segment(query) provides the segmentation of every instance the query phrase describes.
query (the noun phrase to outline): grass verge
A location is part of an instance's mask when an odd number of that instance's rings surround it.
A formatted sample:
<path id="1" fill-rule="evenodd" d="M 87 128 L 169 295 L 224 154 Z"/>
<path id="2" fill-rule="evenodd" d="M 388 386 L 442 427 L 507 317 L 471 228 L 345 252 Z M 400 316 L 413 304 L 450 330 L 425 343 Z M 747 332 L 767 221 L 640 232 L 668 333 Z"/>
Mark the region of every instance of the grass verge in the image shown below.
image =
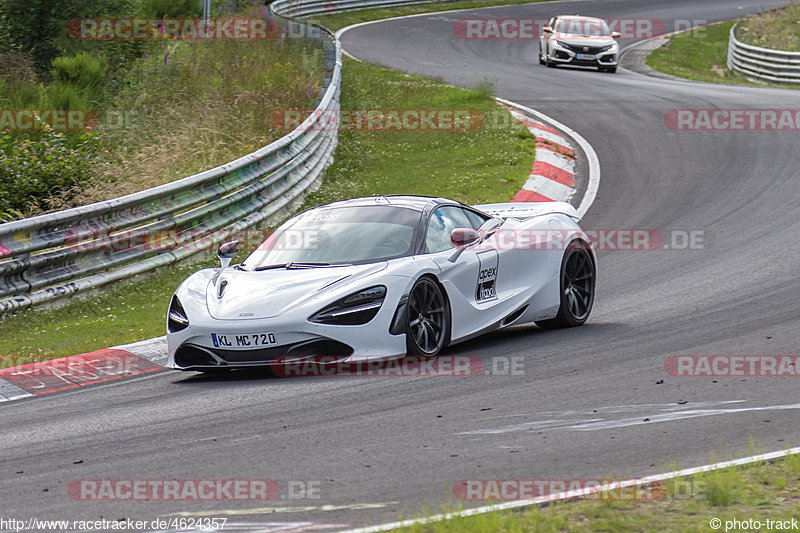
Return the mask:
<path id="1" fill-rule="evenodd" d="M 327 15 L 311 17 L 307 20 L 320 24 L 334 31 L 353 24 L 395 17 L 436 12 L 506 5 L 512 5 L 545 2 L 550 0 L 491 0 L 481 1 L 468 0 L 464 1 L 452 1 L 383 8 L 378 8 Z"/>
<path id="2" fill-rule="evenodd" d="M 797 530 L 800 513 L 800 455 L 792 455 L 770 463 L 762 462 L 708 472 L 689 477 L 665 481 L 649 499 L 622 499 L 614 496 L 628 494 L 632 495 L 636 492 L 607 494 L 570 502 L 560 502 L 544 507 L 534 506 L 514 511 L 500 511 L 400 529 L 402 533 L 543 532 L 606 532 L 657 531 L 661 532 L 766 531 Z"/>
<path id="3" fill-rule="evenodd" d="M 486 85 L 470 90 L 455 88 L 433 81 L 349 60 L 345 64 L 341 105 L 344 110 L 473 110 L 486 119 L 476 128 L 463 131 L 383 130 L 358 130 L 341 132 L 334 163 L 327 172 L 321 188 L 308 198 L 306 207 L 341 199 L 366 195 L 401 193 L 445 196 L 468 203 L 508 201 L 525 181 L 533 163 L 535 138 L 494 101 L 491 88 Z M 10 317 L 0 323 L 0 354 L 7 356 L 35 356 L 50 358 L 91 351 L 164 334 L 164 318 L 170 295 L 182 280 L 197 268 L 217 264 L 210 250 L 199 262 L 164 268 L 141 280 L 119 285 L 53 310 L 35 310 Z M 0 362 L 8 366 L 10 360 Z"/>
<path id="4" fill-rule="evenodd" d="M 705 26 L 675 35 L 669 38 L 666 44 L 649 55 L 646 61 L 647 65 L 661 72 L 688 79 L 705 82 L 746 85 L 764 87 L 765 84 L 750 82 L 746 77 L 727 68 L 727 57 L 729 33 L 734 21 Z M 800 88 L 794 86 L 774 86 L 784 88 Z"/>
<path id="5" fill-rule="evenodd" d="M 744 43 L 765 48 L 797 52 L 800 51 L 800 2 L 794 0 L 790 4 L 782 8 L 767 11 L 746 17 L 737 28 L 737 38 Z"/>

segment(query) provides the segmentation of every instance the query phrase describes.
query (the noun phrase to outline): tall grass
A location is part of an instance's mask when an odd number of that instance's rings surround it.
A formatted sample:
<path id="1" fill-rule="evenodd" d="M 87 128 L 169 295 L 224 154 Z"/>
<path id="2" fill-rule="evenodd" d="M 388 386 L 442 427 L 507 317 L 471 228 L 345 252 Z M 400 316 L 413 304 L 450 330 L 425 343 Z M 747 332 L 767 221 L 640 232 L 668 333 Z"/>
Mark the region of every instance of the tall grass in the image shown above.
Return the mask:
<path id="1" fill-rule="evenodd" d="M 172 181 L 222 164 L 260 148 L 287 133 L 272 124 L 271 115 L 280 109 L 313 107 L 319 95 L 324 73 L 324 62 L 321 52 L 298 41 L 268 42 L 230 41 L 167 41 L 152 48 L 148 55 L 137 62 L 124 78 L 118 81 L 119 93 L 101 120 L 116 152 L 118 163 L 102 170 L 94 180 L 74 190 L 61 202 L 53 202 L 53 208 L 103 200 Z"/>
<path id="2" fill-rule="evenodd" d="M 272 122 L 272 113 L 288 108 L 311 109 L 320 95 L 325 66 L 322 51 L 300 39 L 263 40 L 168 40 L 144 43 L 141 57 L 127 61 L 123 69 L 100 54 L 79 53 L 54 59 L 49 80 L 41 80 L 29 55 L 14 53 L 0 54 L 0 109 L 84 109 L 100 118 L 93 131 L 102 164 L 93 165 L 88 177 L 72 180 L 72 186 L 44 188 L 47 192 L 24 198 L 6 197 L 0 204 L 0 219 L 27 216 L 113 198 L 168 182 L 229 162 L 274 141 L 287 133 Z M 49 134 L 43 131 L 7 132 L 6 155 L 12 159 L 16 143 L 43 143 Z M 62 132 L 67 147 L 77 146 L 83 139 L 82 132 Z M 248 16 L 263 16 L 262 11 L 238 14 Z M 18 179 L 5 171 L 1 180 Z M 20 176 L 35 181 L 39 176 Z"/>
<path id="3" fill-rule="evenodd" d="M 783 8 L 767 11 L 746 17 L 737 27 L 737 38 L 745 43 L 766 48 L 789 51 L 800 51 L 800 3 L 796 0 Z"/>

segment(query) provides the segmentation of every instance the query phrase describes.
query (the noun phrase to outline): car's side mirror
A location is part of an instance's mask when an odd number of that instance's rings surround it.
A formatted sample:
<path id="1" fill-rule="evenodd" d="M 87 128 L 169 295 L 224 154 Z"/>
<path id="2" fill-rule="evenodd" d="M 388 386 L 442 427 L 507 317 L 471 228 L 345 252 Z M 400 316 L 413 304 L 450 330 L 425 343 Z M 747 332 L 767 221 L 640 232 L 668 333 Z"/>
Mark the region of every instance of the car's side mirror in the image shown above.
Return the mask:
<path id="1" fill-rule="evenodd" d="M 621 37 L 621 33 L 617 31 L 613 31 L 611 34 L 612 38 L 616 38 L 614 39 Z"/>
<path id="2" fill-rule="evenodd" d="M 475 230 L 471 228 L 457 228 L 451 231 L 450 239 L 453 246 L 467 246 L 477 241 L 480 237 L 479 233 Z"/>
<path id="3" fill-rule="evenodd" d="M 545 33 L 552 33 L 552 27 L 548 25 L 544 25 L 546 26 L 543 26 L 542 31 Z"/>
<path id="4" fill-rule="evenodd" d="M 458 258 L 468 246 L 480 240 L 480 236 L 479 232 L 471 228 L 457 228 L 452 230 L 450 238 L 452 245 L 457 248 L 449 258 L 449 262 L 455 262 Z"/>
<path id="5" fill-rule="evenodd" d="M 218 250 L 218 256 L 221 262 L 223 269 L 227 268 L 230 264 L 233 258 L 238 254 L 239 250 L 239 240 L 235 240 L 224 243 L 220 246 Z"/>

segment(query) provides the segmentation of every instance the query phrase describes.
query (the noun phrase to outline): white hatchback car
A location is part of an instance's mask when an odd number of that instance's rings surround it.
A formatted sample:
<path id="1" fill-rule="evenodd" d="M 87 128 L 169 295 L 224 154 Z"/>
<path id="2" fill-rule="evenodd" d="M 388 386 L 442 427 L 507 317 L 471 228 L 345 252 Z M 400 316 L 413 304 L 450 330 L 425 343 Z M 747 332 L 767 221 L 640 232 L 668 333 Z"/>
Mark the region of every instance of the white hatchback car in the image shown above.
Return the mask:
<path id="1" fill-rule="evenodd" d="M 542 29 L 539 46 L 539 62 L 549 67 L 553 67 L 557 65 L 568 65 L 597 67 L 599 71 L 615 72 L 617 67 L 619 51 L 619 45 L 616 40 L 621 34 L 617 32 L 612 32 L 605 20 L 599 18 L 572 15 L 554 17 Z"/>

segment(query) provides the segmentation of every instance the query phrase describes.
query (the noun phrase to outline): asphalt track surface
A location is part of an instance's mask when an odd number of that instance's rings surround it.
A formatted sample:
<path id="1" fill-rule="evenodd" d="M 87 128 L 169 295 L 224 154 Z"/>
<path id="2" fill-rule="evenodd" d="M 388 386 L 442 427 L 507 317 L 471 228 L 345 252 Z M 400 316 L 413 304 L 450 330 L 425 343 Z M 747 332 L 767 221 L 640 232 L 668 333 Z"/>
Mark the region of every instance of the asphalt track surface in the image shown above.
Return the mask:
<path id="1" fill-rule="evenodd" d="M 463 17 L 547 17 L 562 11 L 612 17 L 723 20 L 768 4 L 744 0 L 634 2 L 626 0 L 523 5 L 395 20 L 353 29 L 343 36 L 344 48 L 359 58 L 468 86 L 486 78 L 496 84 L 498 96 L 535 108 L 580 132 L 596 149 L 602 170 L 600 189 L 583 227 L 703 231 L 703 249 L 600 252 L 600 281 L 594 313 L 586 326 L 559 332 L 521 326 L 450 348 L 448 355 L 477 355 L 489 364 L 501 357 L 523 359 L 524 373 L 467 378 L 326 378 L 270 379 L 257 376 L 217 379 L 168 372 L 0 405 L 0 516 L 84 519 L 151 518 L 178 512 L 247 522 L 302 521 L 356 526 L 392 521 L 453 500 L 452 486 L 458 479 L 491 478 L 566 479 L 644 475 L 750 454 L 752 438 L 760 450 L 776 450 L 800 443 L 800 409 L 797 378 L 689 378 L 668 376 L 663 365 L 669 355 L 797 355 L 800 344 L 798 253 L 800 198 L 800 155 L 797 132 L 684 132 L 667 129 L 662 118 L 672 108 L 800 108 L 800 92 L 658 80 L 621 70 L 616 75 L 571 69 L 548 69 L 537 64 L 535 44 L 523 41 L 465 41 L 452 36 L 452 22 Z M 74 479 L 275 479 L 286 495 L 289 480 L 318 482 L 320 498 L 269 502 L 84 502 L 71 500 L 65 488 Z"/>

